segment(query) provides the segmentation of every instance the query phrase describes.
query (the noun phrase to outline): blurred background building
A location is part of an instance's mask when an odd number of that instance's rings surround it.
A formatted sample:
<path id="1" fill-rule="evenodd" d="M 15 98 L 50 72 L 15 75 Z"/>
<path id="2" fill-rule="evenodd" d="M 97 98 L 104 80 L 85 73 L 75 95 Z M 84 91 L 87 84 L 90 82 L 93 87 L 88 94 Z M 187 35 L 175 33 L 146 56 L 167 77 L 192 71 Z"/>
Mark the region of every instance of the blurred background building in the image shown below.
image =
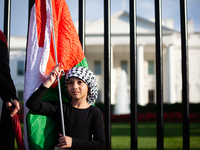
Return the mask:
<path id="1" fill-rule="evenodd" d="M 137 16 L 137 56 L 138 94 L 138 105 L 145 105 L 148 103 L 156 103 L 156 90 L 155 43 L 155 25 L 154 20 L 148 20 Z M 127 81 L 126 86 L 120 88 L 125 88 L 129 94 L 130 86 L 130 56 L 129 21 L 129 14 L 125 11 L 120 11 L 111 15 L 111 103 L 115 105 L 119 86 L 120 86 L 119 82 L 122 80 Z M 164 103 L 171 103 L 182 102 L 182 87 L 181 64 L 181 37 L 180 32 L 177 32 L 174 28 L 174 20 L 170 19 L 164 19 L 162 23 L 163 37 L 163 67 L 164 81 L 163 85 L 164 91 Z M 90 69 L 96 73 L 99 90 L 99 96 L 97 102 L 104 102 L 104 28 L 104 19 L 98 19 L 100 20 L 87 21 L 86 28 L 86 42 L 85 53 Z M 200 103 L 200 32 L 194 32 L 194 24 L 193 20 L 188 20 L 188 43 L 189 65 L 189 95 L 190 103 Z M 24 81 L 25 55 L 26 55 L 26 44 L 27 36 L 11 36 L 10 43 L 11 43 L 10 54 L 10 59 L 11 75 L 12 75 L 19 99 L 23 101 Z M 126 74 L 125 79 L 121 78 L 122 69 Z M 77 26 L 77 22 L 75 22 L 75 26 Z"/>

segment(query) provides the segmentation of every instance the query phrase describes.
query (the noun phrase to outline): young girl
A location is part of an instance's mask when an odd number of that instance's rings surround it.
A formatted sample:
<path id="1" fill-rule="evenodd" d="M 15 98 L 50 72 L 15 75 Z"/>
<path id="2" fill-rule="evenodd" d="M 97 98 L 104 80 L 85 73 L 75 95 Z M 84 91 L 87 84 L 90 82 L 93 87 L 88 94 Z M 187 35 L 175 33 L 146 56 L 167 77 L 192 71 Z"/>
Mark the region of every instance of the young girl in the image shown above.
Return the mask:
<path id="1" fill-rule="evenodd" d="M 62 148 L 66 148 L 80 150 L 105 150 L 105 139 L 103 123 L 103 118 L 102 113 L 97 107 L 91 106 L 95 101 L 97 97 L 98 91 L 95 77 L 94 73 L 90 70 L 86 68 L 82 67 L 74 67 L 69 70 L 66 74 L 65 79 L 65 83 L 66 91 L 68 96 L 69 102 L 63 102 L 63 109 L 65 129 L 65 137 L 61 134 L 62 130 L 60 110 L 60 103 L 57 101 L 42 102 L 41 99 L 45 93 L 57 79 L 57 76 L 61 73 L 59 64 L 51 72 L 47 81 L 42 84 L 31 96 L 26 103 L 26 105 L 29 109 L 41 114 L 46 115 L 52 115 L 55 119 L 57 123 L 59 136 L 58 141 L 57 147 Z"/>

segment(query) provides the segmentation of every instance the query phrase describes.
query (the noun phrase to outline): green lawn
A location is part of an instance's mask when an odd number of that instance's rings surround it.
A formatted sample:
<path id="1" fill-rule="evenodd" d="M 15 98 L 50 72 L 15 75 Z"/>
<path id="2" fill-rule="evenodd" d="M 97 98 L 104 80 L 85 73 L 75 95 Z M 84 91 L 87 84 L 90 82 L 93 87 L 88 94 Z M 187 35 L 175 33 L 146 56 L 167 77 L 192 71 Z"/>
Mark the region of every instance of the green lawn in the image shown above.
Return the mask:
<path id="1" fill-rule="evenodd" d="M 112 150 L 130 150 L 130 123 L 113 123 L 111 126 L 111 133 L 112 135 L 111 140 L 111 144 Z M 156 123 L 138 123 L 138 150 L 156 150 Z M 164 123 L 164 149 L 167 150 L 182 150 L 182 123 Z M 199 145 L 200 137 L 200 123 L 190 123 L 190 150 L 200 150 L 200 143 Z M 15 150 L 17 150 L 17 146 L 15 143 Z"/>
<path id="2" fill-rule="evenodd" d="M 117 124 L 112 124 L 112 128 L 111 126 L 112 131 L 111 144 L 112 150 L 130 150 L 130 124 L 128 123 L 115 123 Z M 138 149 L 141 150 L 156 150 L 156 123 L 138 123 Z M 182 150 L 182 124 L 180 123 L 164 123 L 164 149 L 167 150 Z M 190 126 L 190 150 L 200 150 L 200 143 L 199 145 L 200 137 L 200 123 L 191 123 Z"/>

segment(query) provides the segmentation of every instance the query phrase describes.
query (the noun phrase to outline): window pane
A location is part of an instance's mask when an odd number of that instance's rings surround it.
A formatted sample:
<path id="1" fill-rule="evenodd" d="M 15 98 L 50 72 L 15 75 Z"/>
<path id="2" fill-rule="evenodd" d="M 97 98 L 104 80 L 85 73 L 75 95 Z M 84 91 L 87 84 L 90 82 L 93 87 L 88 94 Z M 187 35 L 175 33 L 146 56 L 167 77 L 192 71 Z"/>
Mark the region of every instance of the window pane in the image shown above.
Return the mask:
<path id="1" fill-rule="evenodd" d="M 18 61 L 17 66 L 17 74 L 20 75 L 24 75 L 24 61 Z"/>
<path id="2" fill-rule="evenodd" d="M 154 74 L 154 61 L 148 61 L 148 74 Z"/>
<path id="3" fill-rule="evenodd" d="M 23 101 L 23 91 L 19 91 L 17 92 L 19 101 Z"/>
<path id="4" fill-rule="evenodd" d="M 127 61 L 121 61 L 121 68 L 123 71 L 124 69 L 127 74 L 128 72 Z"/>
<path id="5" fill-rule="evenodd" d="M 99 61 L 95 61 L 94 64 L 94 73 L 97 75 L 101 75 L 101 62 Z"/>
<path id="6" fill-rule="evenodd" d="M 149 90 L 148 93 L 149 99 L 149 103 L 153 103 L 154 101 L 154 90 Z"/>

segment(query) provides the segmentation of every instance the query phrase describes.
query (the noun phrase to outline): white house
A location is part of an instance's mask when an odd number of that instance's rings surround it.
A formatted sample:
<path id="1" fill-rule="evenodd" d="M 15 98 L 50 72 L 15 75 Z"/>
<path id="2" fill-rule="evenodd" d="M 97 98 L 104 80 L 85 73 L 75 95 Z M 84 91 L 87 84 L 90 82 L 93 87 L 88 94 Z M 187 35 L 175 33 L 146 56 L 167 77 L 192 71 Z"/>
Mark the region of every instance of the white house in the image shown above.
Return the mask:
<path id="1" fill-rule="evenodd" d="M 152 21 L 137 17 L 137 49 L 138 69 L 137 73 L 138 77 L 138 102 L 140 105 L 144 105 L 150 102 L 156 102 L 156 86 L 155 63 L 155 26 L 154 21 Z M 182 96 L 181 57 L 181 37 L 180 33 L 174 30 L 174 25 L 173 20 L 169 19 L 163 21 L 163 66 L 164 82 L 163 86 L 164 90 L 164 103 L 173 103 L 182 101 Z M 115 103 L 117 94 L 116 91 L 120 77 L 121 69 L 126 70 L 128 79 L 127 89 L 130 89 L 130 54 L 129 24 L 129 13 L 121 11 L 111 16 L 111 66 L 112 70 L 111 75 L 111 103 Z M 104 57 L 103 48 L 104 41 L 103 36 L 104 28 L 103 19 L 88 23 L 86 27 L 86 55 L 90 68 L 97 74 L 101 96 L 101 100 L 103 101 L 103 75 Z M 190 103 L 200 103 L 200 68 L 198 67 L 200 64 L 200 33 L 194 33 L 193 20 L 188 20 L 188 29 L 189 37 L 188 35 L 189 73 L 189 87 Z M 101 73 L 99 70 L 101 67 Z"/>
<path id="2" fill-rule="evenodd" d="M 156 86 L 155 63 L 155 24 L 153 20 L 147 20 L 137 16 L 137 51 L 138 69 L 137 73 L 138 77 L 138 104 L 145 105 L 150 102 L 156 102 Z M 180 33 L 174 30 L 173 20 L 172 19 L 163 20 L 163 67 L 164 81 L 163 85 L 164 91 L 164 103 L 173 103 L 182 101 L 182 97 L 181 56 L 181 37 Z M 116 13 L 111 16 L 111 103 L 116 104 L 117 91 L 122 69 L 127 73 L 127 86 L 121 88 L 126 88 L 129 93 L 130 86 L 130 56 L 129 17 L 129 13 L 122 11 Z M 98 101 L 104 102 L 104 24 L 104 20 L 102 19 L 92 21 L 88 21 L 86 27 L 86 44 L 85 53 L 90 69 L 96 73 L 99 90 L 99 96 Z M 189 74 L 189 103 L 199 103 L 200 101 L 200 33 L 194 33 L 193 20 L 188 20 L 188 34 Z M 23 73 L 25 64 L 26 42 L 27 37 L 11 37 L 10 65 L 11 69 L 11 73 L 17 90 L 18 96 L 21 100 L 23 98 L 24 82 L 24 77 Z"/>

